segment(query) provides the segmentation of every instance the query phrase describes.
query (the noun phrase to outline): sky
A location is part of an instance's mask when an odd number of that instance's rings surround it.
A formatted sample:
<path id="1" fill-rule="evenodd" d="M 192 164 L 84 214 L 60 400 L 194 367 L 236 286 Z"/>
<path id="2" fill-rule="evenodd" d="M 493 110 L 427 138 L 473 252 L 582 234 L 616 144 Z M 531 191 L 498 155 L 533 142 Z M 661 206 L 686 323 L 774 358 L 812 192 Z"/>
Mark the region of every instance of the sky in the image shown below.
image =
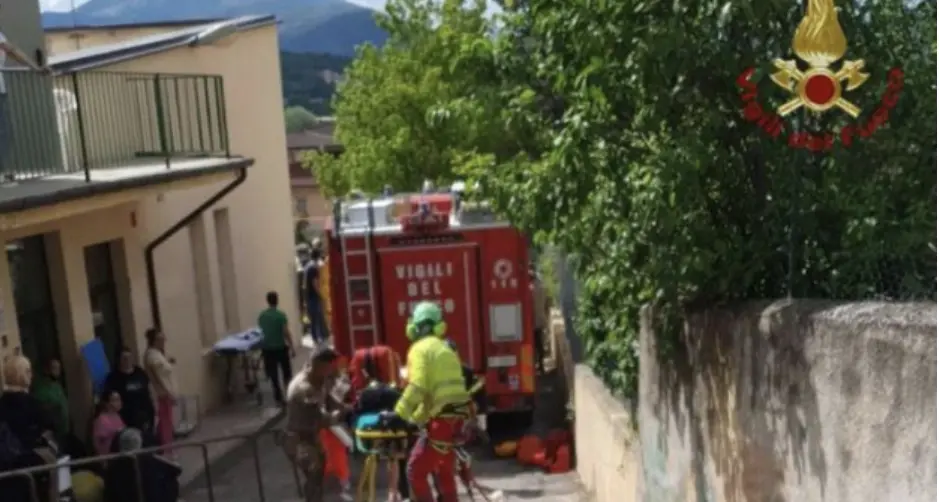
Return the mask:
<path id="1" fill-rule="evenodd" d="M 42 11 L 70 11 L 74 2 L 74 7 L 78 7 L 88 0 L 40 0 L 40 6 Z M 347 0 L 349 2 L 376 10 L 384 9 L 385 0 Z"/>

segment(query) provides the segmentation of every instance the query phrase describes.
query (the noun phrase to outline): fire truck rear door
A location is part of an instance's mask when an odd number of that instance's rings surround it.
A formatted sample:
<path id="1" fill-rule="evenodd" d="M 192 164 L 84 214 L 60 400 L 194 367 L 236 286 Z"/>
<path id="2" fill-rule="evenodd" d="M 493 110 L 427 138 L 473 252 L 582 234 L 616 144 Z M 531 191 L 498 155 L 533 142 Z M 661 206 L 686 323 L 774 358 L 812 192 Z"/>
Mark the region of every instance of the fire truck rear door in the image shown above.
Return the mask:
<path id="1" fill-rule="evenodd" d="M 478 250 L 476 244 L 461 244 L 429 245 L 393 247 L 379 249 L 379 265 L 381 277 L 381 297 L 386 344 L 402 352 L 403 357 L 409 344 L 405 332 L 407 321 L 415 305 L 422 301 L 436 301 L 441 307 L 448 327 L 447 336 L 456 343 L 464 363 L 477 371 L 481 371 L 483 358 L 481 342 L 478 289 Z"/>

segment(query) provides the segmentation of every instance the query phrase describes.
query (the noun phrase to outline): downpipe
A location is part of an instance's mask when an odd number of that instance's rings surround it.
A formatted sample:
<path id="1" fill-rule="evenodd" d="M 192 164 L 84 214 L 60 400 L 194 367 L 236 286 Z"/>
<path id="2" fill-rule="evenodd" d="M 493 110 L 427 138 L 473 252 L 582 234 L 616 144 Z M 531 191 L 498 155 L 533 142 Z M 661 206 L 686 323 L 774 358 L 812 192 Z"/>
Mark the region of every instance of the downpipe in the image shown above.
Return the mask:
<path id="1" fill-rule="evenodd" d="M 147 279 L 147 286 L 153 326 L 157 329 L 162 329 L 162 321 L 158 297 L 158 287 L 156 277 L 154 258 L 154 251 L 171 237 L 188 225 L 207 210 L 246 181 L 247 175 L 247 167 L 241 167 L 236 178 L 181 219 L 147 245 L 145 249 L 145 260 Z"/>

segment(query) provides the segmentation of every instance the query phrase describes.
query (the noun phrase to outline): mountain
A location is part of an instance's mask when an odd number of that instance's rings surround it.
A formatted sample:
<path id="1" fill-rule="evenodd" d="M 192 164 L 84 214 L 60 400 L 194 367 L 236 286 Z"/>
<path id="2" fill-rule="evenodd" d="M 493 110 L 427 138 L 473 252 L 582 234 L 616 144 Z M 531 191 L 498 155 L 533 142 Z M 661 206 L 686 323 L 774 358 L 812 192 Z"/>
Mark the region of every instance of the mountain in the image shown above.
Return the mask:
<path id="1" fill-rule="evenodd" d="M 331 101 L 337 84 L 350 60 L 349 58 L 328 54 L 282 52 L 280 56 L 281 62 L 282 82 L 285 107 L 301 107 L 319 116 L 325 116 L 332 115 Z"/>
<path id="2" fill-rule="evenodd" d="M 66 27 L 76 25 L 100 25 L 221 18 L 247 15 L 272 14 L 278 17 L 281 48 L 286 51 L 326 53 L 353 57 L 357 45 L 368 43 L 379 45 L 384 44 L 387 34 L 376 25 L 374 11 L 342 0 L 95 0 L 90 0 L 71 12 L 42 12 L 44 27 Z"/>

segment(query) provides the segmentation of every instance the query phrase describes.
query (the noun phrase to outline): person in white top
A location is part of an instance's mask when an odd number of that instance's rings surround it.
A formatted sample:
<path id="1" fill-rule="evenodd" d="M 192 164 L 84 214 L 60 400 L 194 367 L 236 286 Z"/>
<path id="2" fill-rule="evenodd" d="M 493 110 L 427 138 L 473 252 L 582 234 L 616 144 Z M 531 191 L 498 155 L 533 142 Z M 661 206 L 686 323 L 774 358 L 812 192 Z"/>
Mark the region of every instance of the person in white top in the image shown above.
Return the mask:
<path id="1" fill-rule="evenodd" d="M 158 439 L 162 445 L 167 445 L 173 441 L 174 437 L 173 410 L 177 398 L 174 371 L 175 359 L 165 356 L 165 349 L 166 337 L 161 331 L 155 328 L 149 328 L 146 333 L 147 348 L 144 353 L 144 365 L 157 398 L 157 425 L 156 430 Z"/>

